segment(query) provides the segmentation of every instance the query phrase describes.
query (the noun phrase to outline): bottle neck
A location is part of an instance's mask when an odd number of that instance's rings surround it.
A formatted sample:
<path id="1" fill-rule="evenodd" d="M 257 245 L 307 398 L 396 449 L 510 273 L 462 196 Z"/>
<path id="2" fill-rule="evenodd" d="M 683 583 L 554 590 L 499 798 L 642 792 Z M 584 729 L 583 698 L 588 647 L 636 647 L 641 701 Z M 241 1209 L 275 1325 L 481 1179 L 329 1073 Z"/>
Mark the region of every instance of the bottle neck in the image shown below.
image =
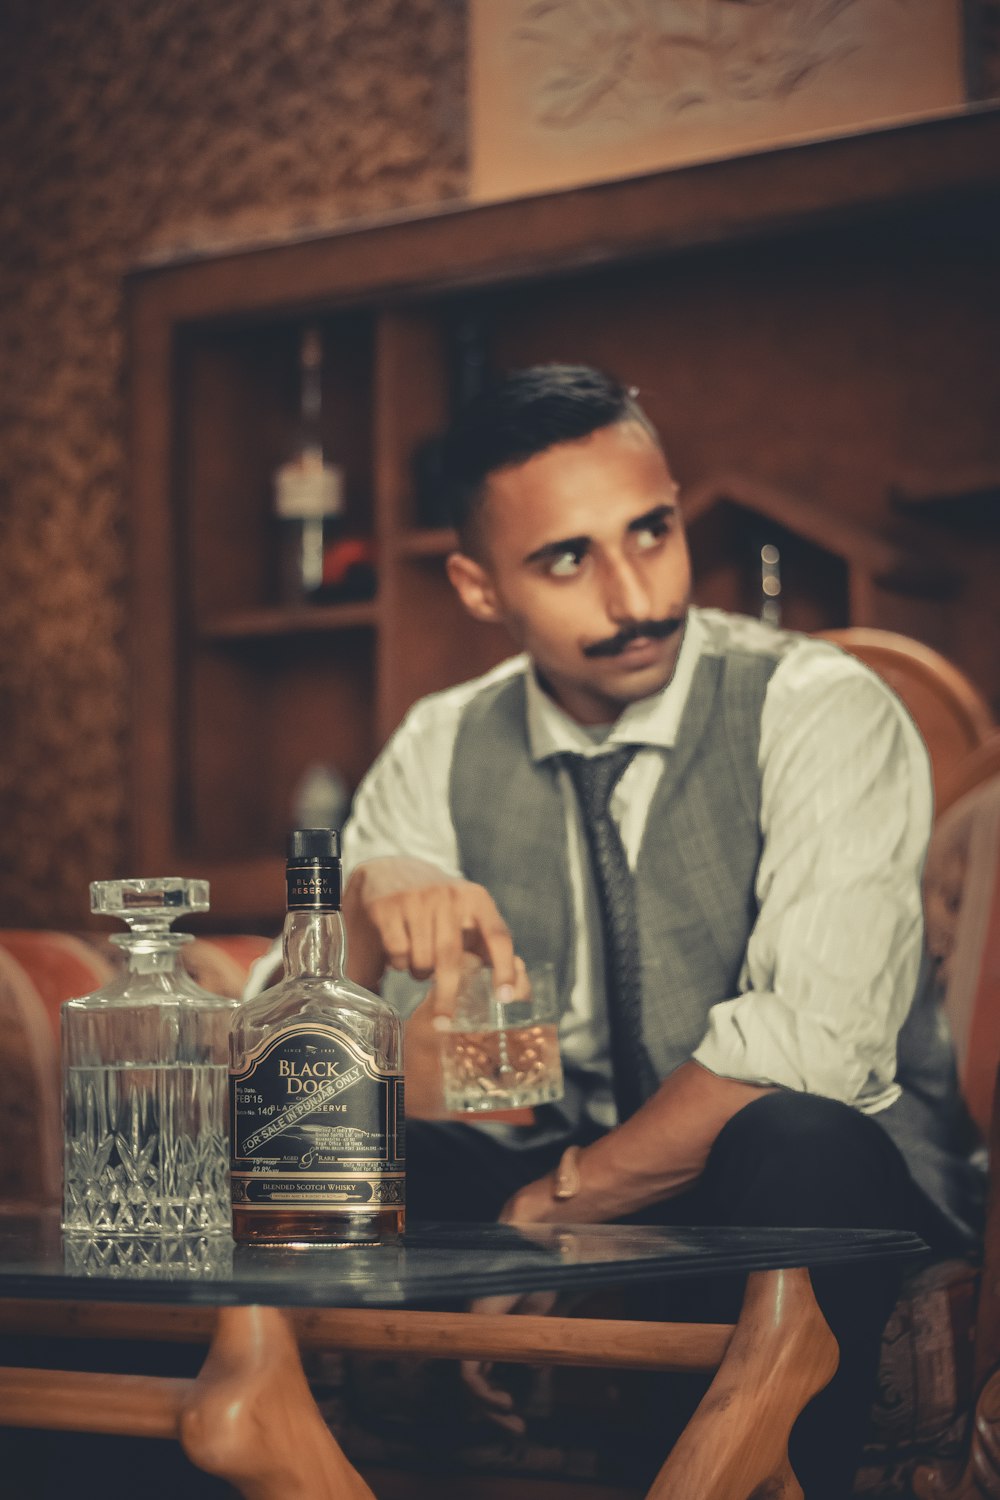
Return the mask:
<path id="1" fill-rule="evenodd" d="M 317 445 L 321 447 L 322 391 L 322 343 L 317 329 L 307 329 L 303 334 L 300 356 L 301 382 L 300 401 L 300 415 L 304 431 L 314 436 Z"/>
<path id="2" fill-rule="evenodd" d="M 340 909 L 330 908 L 289 911 L 286 916 L 282 936 L 284 970 L 286 977 L 310 975 L 339 978 L 343 977 L 346 954 L 346 934 Z"/>
<path id="3" fill-rule="evenodd" d="M 192 935 L 165 931 L 132 931 L 110 935 L 110 941 L 124 951 L 128 970 L 130 974 L 167 976 L 187 974 L 180 958 L 180 950 L 192 940 Z"/>

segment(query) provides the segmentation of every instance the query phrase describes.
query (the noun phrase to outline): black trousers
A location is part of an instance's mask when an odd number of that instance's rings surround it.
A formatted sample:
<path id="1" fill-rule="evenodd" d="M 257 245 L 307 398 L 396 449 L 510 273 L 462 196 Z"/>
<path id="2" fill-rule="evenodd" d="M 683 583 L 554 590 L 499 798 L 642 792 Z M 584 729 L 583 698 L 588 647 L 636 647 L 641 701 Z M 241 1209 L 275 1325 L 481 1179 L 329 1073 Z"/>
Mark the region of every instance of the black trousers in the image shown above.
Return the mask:
<path id="1" fill-rule="evenodd" d="M 703 1175 L 691 1190 L 634 1216 L 633 1223 L 911 1229 L 923 1235 L 936 1248 L 947 1249 L 947 1226 L 913 1182 L 897 1148 L 875 1121 L 834 1100 L 782 1091 L 756 1099 L 728 1122 L 715 1142 Z M 898 1294 L 900 1268 L 878 1262 L 815 1271 L 815 1294 L 840 1347 L 840 1365 L 832 1383 L 809 1404 L 793 1430 L 789 1454 L 807 1500 L 846 1500 L 860 1456 L 875 1388 L 882 1331 Z M 472 1127 L 450 1122 L 411 1122 L 408 1138 L 407 1193 L 410 1220 L 490 1221 L 515 1189 L 553 1169 L 567 1143 L 516 1150 Z M 700 1287 L 663 1285 L 656 1294 L 654 1315 L 666 1319 L 733 1321 L 738 1314 L 743 1282 L 729 1277 Z M 644 1289 L 640 1306 L 650 1316 L 650 1291 Z"/>

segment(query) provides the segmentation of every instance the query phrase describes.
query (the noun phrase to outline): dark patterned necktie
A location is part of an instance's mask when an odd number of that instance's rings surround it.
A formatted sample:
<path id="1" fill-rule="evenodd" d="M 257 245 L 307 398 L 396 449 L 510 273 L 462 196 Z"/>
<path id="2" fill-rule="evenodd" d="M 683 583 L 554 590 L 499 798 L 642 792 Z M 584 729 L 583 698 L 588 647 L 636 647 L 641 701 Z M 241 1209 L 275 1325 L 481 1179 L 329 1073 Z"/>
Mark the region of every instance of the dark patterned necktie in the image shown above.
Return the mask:
<path id="1" fill-rule="evenodd" d="M 642 1037 L 641 964 L 634 883 L 622 840 L 609 806 L 612 792 L 639 748 L 625 746 L 608 754 L 588 758 L 577 755 L 564 755 L 563 762 L 573 783 L 585 829 L 602 924 L 606 999 L 609 1022 L 615 1096 L 620 1121 L 627 1119 L 656 1088 L 656 1080 Z"/>

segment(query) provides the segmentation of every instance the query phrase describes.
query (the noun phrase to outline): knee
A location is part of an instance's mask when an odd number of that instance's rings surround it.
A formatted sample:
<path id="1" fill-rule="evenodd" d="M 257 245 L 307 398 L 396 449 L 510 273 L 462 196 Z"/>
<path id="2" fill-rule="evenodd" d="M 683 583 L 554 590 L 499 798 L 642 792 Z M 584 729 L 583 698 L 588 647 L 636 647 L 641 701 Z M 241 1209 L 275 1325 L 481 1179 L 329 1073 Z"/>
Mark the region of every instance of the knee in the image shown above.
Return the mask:
<path id="1" fill-rule="evenodd" d="M 871 1119 L 839 1101 L 816 1095 L 780 1090 L 755 1100 L 730 1119 L 717 1138 L 716 1149 L 720 1152 L 733 1152 L 760 1158 L 778 1154 L 789 1159 L 799 1156 L 813 1162 L 829 1153 L 838 1155 L 872 1149 L 872 1138 L 883 1133 Z"/>
<path id="2" fill-rule="evenodd" d="M 717 1183 L 720 1199 L 740 1203 L 753 1217 L 743 1222 L 768 1222 L 766 1215 L 782 1214 L 769 1222 L 788 1222 L 788 1214 L 802 1214 L 801 1222 L 853 1224 L 858 1227 L 901 1224 L 906 1217 L 909 1198 L 907 1169 L 895 1146 L 875 1120 L 838 1101 L 808 1094 L 779 1091 L 754 1101 L 731 1119 L 720 1133 L 712 1149 L 705 1175 L 707 1183 Z"/>

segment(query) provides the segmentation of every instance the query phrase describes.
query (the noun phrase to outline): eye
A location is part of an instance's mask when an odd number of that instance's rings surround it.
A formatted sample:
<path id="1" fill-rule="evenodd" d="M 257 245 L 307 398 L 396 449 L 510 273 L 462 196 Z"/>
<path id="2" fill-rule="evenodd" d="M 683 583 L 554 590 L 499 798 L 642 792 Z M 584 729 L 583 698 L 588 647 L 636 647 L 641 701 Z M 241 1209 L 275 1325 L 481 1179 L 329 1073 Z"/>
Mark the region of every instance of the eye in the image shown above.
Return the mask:
<path id="1" fill-rule="evenodd" d="M 547 570 L 550 576 L 557 578 L 573 577 L 578 572 L 583 559 L 583 552 L 572 549 L 561 553 L 550 561 Z"/>
<path id="2" fill-rule="evenodd" d="M 647 523 L 633 533 L 635 547 L 638 552 L 645 552 L 655 549 L 669 532 L 669 522 L 667 518 L 663 517 Z"/>

